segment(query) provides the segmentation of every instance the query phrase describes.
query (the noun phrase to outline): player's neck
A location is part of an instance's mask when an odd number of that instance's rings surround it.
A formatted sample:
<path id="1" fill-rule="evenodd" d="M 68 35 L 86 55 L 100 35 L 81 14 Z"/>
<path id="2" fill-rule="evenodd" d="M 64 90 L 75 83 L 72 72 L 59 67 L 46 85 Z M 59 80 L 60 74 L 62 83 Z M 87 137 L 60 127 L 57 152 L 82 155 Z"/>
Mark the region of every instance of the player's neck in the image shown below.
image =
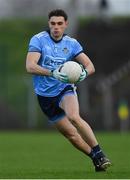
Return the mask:
<path id="1" fill-rule="evenodd" d="M 50 30 L 47 30 L 47 31 L 49 34 L 51 39 L 56 43 L 60 42 L 65 34 L 63 34 L 63 35 L 59 37 L 55 37 L 51 34 Z"/>
<path id="2" fill-rule="evenodd" d="M 50 34 L 53 40 L 54 39 L 56 41 L 60 41 L 61 40 L 63 36 L 57 36 L 59 37 L 54 36 L 51 34 Z"/>

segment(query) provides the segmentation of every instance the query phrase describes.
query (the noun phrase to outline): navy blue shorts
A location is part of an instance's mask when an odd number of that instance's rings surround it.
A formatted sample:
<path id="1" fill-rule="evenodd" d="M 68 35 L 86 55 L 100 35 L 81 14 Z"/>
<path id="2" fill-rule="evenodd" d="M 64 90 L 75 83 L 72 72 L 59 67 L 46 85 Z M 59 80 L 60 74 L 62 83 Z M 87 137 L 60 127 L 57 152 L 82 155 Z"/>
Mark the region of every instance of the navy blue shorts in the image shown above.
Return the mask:
<path id="1" fill-rule="evenodd" d="M 37 94 L 39 104 L 42 110 L 47 116 L 49 118 L 50 122 L 55 122 L 59 120 L 66 115 L 65 114 L 65 113 L 63 109 L 61 109 L 59 105 L 62 99 L 65 95 L 71 94 L 75 94 L 75 91 L 73 87 L 69 85 L 66 87 L 64 87 L 66 88 L 62 90 L 60 94 L 54 97 L 46 97 L 38 95 Z"/>

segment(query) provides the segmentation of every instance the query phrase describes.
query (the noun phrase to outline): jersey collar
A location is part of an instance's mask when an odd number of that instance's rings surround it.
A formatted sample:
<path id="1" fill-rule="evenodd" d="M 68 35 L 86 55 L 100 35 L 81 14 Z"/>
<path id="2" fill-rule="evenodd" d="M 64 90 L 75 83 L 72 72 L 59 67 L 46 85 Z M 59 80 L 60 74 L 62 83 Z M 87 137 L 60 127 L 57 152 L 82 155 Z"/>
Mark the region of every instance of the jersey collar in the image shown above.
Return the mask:
<path id="1" fill-rule="evenodd" d="M 63 38 L 66 34 L 63 34 L 62 38 L 60 40 L 56 40 L 51 36 L 50 31 L 50 30 L 45 31 L 48 33 L 50 37 L 55 43 L 59 43 Z"/>

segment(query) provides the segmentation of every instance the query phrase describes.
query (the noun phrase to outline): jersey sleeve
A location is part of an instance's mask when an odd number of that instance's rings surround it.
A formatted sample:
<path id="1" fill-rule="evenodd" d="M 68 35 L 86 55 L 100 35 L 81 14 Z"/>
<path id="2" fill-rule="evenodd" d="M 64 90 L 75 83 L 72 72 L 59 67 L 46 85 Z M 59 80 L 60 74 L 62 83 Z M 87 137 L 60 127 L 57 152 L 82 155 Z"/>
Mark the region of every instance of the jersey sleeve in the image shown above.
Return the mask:
<path id="1" fill-rule="evenodd" d="M 83 52 L 83 48 L 77 40 L 75 40 L 73 46 L 73 53 L 74 57 L 78 56 L 79 54 Z"/>
<path id="2" fill-rule="evenodd" d="M 37 52 L 41 53 L 42 50 L 40 40 L 37 38 L 39 37 L 33 36 L 30 41 L 29 44 L 29 46 L 28 51 L 31 52 Z"/>

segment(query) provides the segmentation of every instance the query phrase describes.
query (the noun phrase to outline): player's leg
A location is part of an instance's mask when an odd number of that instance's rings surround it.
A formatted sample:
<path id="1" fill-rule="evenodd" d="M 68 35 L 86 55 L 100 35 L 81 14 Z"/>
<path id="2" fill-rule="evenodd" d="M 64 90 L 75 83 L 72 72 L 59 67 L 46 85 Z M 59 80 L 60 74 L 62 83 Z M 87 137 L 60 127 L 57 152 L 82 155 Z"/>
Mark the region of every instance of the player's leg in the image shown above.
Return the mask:
<path id="1" fill-rule="evenodd" d="M 89 154 L 92 159 L 95 166 L 95 168 L 97 171 L 104 170 L 111 164 L 110 162 L 105 156 L 101 149 L 91 128 L 88 124 L 87 122 L 86 122 L 80 117 L 79 112 L 79 105 L 78 100 L 76 95 L 68 94 L 63 97 L 61 103 L 60 102 L 61 107 L 65 112 L 67 117 L 70 121 L 76 128 L 82 137 L 85 141 L 92 149 L 91 153 Z"/>
<path id="2" fill-rule="evenodd" d="M 65 93 L 64 95 L 63 93 L 55 97 L 43 97 L 38 95 L 38 101 L 41 108 L 43 112 L 47 115 L 50 120 L 50 122 L 52 122 L 57 125 L 57 127 L 60 131 L 63 134 L 70 140 L 72 144 L 86 154 L 88 154 L 92 159 L 93 157 L 95 149 L 93 152 L 91 149 L 89 145 L 87 145 L 87 144 L 77 130 L 71 122 L 72 121 L 66 121 L 70 124 L 71 124 L 71 129 L 70 126 L 62 124 L 62 120 L 65 116 L 65 112 L 59 107 L 59 100 L 64 100 L 64 96 L 69 95 Z M 73 94 L 74 96 L 74 94 L 72 90 L 69 90 L 69 93 Z M 67 129 L 62 128 L 62 125 L 68 128 L 65 128 Z M 104 170 L 104 168 L 103 168 L 99 168 L 97 169 Z M 70 131 L 69 129 L 70 127 Z M 68 91 L 67 92 L 68 94 Z M 97 162 L 96 163 L 97 165 Z M 96 165 L 95 166 L 96 168 Z"/>
<path id="3" fill-rule="evenodd" d="M 40 106 L 42 110 L 49 118 L 50 122 L 54 124 L 59 131 L 66 137 L 67 137 L 72 144 L 77 148 L 86 154 L 89 154 L 91 151 L 91 149 L 89 145 L 83 140 L 81 136 L 78 132 L 77 130 L 68 119 L 65 114 L 65 113 L 59 106 L 59 101 L 61 98 L 61 96 L 60 95 L 56 97 L 52 97 L 48 98 L 49 97 L 43 97 L 38 95 L 38 101 Z"/>
<path id="4" fill-rule="evenodd" d="M 93 147 L 97 145 L 98 143 L 93 132 L 91 128 L 88 124 L 88 123 L 86 122 L 80 117 L 79 112 L 79 107 L 78 100 L 76 95 L 69 95 L 69 94 L 64 96 L 61 102 L 61 108 L 63 108 L 68 118 L 71 122 L 77 129 L 86 142 L 88 143 L 90 147 Z"/>
<path id="5" fill-rule="evenodd" d="M 91 150 L 91 148 L 84 140 L 78 132 L 77 130 L 68 119 L 65 115 L 61 120 L 54 123 L 54 125 L 68 140 L 78 149 L 83 152 L 87 155 L 90 154 Z"/>

